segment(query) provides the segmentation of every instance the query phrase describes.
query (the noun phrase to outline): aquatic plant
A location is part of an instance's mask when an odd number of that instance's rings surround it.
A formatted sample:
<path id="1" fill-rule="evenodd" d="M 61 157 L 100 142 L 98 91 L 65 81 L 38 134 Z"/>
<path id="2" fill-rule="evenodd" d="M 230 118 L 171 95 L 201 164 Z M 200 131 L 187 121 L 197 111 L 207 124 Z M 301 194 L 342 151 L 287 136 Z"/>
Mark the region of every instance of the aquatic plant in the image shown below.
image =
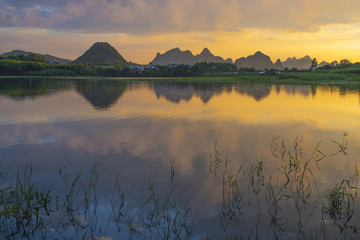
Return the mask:
<path id="1" fill-rule="evenodd" d="M 241 161 L 236 162 L 219 154 L 217 142 L 209 156 L 209 176 L 219 183 L 221 190 L 221 199 L 218 210 L 218 221 L 226 239 L 356 239 L 360 225 L 358 202 L 359 189 L 357 180 L 359 173 L 356 163 L 354 174 L 349 177 L 344 175 L 342 181 L 336 181 L 326 190 L 315 176 L 318 171 L 322 171 L 323 162 L 330 157 L 346 157 L 348 142 L 346 132 L 340 141 L 334 140 L 328 141 L 336 146 L 337 152 L 326 154 L 321 150 L 322 142 L 318 142 L 312 150 L 307 152 L 303 145 L 305 140 L 300 136 L 293 140 L 283 139 L 275 135 L 270 143 L 270 153 L 276 161 L 275 167 L 259 157 L 247 165 Z M 169 172 L 169 184 L 164 187 L 145 176 L 143 184 L 134 186 L 135 191 L 133 195 L 123 192 L 119 178 L 115 178 L 112 192 L 104 199 L 99 200 L 99 177 L 105 167 L 98 163 L 93 165 L 89 172 L 72 173 L 67 164 L 59 168 L 59 176 L 66 193 L 61 195 L 39 184 L 34 175 L 32 164 L 27 165 L 24 169 L 19 169 L 14 180 L 8 176 L 0 163 L 0 239 L 97 239 L 117 235 L 116 230 L 121 237 L 127 236 L 131 239 L 187 239 L 192 236 L 194 223 L 193 209 L 189 207 L 188 189 L 180 186 L 177 182 L 175 160 L 170 161 Z"/>
<path id="2" fill-rule="evenodd" d="M 339 147 L 336 153 L 325 155 L 320 148 L 321 142 L 307 155 L 303 147 L 304 138 L 299 136 L 292 141 L 275 136 L 270 143 L 270 150 L 273 157 L 280 160 L 274 171 L 268 170 L 263 160 L 257 159 L 255 163 L 246 168 L 243 164 L 238 168 L 232 168 L 233 162 L 219 154 L 216 143 L 213 151 L 210 155 L 210 174 L 216 178 L 219 172 L 222 171 L 222 186 L 223 194 L 219 217 L 219 221 L 227 239 L 268 239 L 271 234 L 273 239 L 331 239 L 335 234 L 339 240 L 353 237 L 359 229 L 359 219 L 354 218 L 358 202 L 358 192 L 357 181 L 358 171 L 356 167 L 354 177 L 342 181 L 326 192 L 320 190 L 319 181 L 314 177 L 313 170 L 321 171 L 321 162 L 328 157 L 335 157 L 339 153 L 346 155 L 348 142 L 346 138 L 348 134 L 344 133 L 342 141 L 330 140 Z M 333 228 L 328 228 L 332 223 L 339 228 L 340 234 Z"/>

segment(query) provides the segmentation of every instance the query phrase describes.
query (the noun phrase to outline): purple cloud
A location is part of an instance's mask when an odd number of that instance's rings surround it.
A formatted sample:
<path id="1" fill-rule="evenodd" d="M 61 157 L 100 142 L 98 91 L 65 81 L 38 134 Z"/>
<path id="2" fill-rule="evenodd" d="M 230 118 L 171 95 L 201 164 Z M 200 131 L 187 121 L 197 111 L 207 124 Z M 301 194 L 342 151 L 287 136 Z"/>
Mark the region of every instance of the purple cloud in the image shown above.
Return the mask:
<path id="1" fill-rule="evenodd" d="M 113 0 L 80 0 L 76 1 L 64 0 L 2 0 L 0 4 L 0 27 L 30 27 L 66 31 L 71 31 L 89 33 L 127 33 L 139 35 L 143 35 L 173 32 L 210 31 L 222 30 L 227 31 L 232 31 L 243 28 L 254 28 L 287 29 L 301 31 L 317 31 L 322 24 L 337 23 L 345 23 L 360 21 L 360 15 L 357 10 L 360 6 L 360 0 L 348 0 L 347 4 L 333 0 L 320 0 L 316 1 L 306 0 L 296 0 L 292 1 L 284 0 L 229 0 L 225 2 L 221 0 Z"/>

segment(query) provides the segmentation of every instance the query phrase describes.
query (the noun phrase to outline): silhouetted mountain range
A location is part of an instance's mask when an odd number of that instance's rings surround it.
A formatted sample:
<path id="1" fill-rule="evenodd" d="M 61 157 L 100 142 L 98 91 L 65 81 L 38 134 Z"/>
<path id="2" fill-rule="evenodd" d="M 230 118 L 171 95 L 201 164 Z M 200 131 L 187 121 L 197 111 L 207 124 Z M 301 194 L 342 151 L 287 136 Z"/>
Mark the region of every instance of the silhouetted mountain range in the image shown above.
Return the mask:
<path id="1" fill-rule="evenodd" d="M 257 70 L 272 69 L 283 70 L 284 68 L 291 69 L 295 68 L 300 69 L 310 69 L 313 60 L 308 56 L 298 59 L 295 57 L 289 58 L 283 62 L 279 59 L 274 63 L 271 61 L 270 57 L 259 51 L 254 54 L 254 55 L 238 58 L 234 63 L 239 68 L 254 68 Z M 182 64 L 192 65 L 196 63 L 203 62 L 232 63 L 234 61 L 230 58 L 225 60 L 219 56 L 214 56 L 208 48 L 204 48 L 200 54 L 194 55 L 188 50 L 183 51 L 178 48 L 174 48 L 162 54 L 158 53 L 151 63 L 155 65 Z M 128 65 L 128 63 L 115 48 L 106 42 L 97 42 L 90 47 L 85 53 L 74 61 L 74 63 L 88 63 L 100 66 L 112 66 L 117 65 L 124 66 Z M 52 63 L 67 63 L 71 62 L 70 60 L 62 59 L 46 54 L 45 57 Z M 32 53 L 19 50 L 15 50 L 0 55 L 1 56 L 5 57 L 13 55 L 28 55 Z M 326 62 L 320 62 L 319 67 L 331 64 Z M 339 64 L 335 61 L 331 63 L 333 65 Z"/>
<path id="2" fill-rule="evenodd" d="M 223 58 L 218 56 L 214 56 L 207 48 L 204 48 L 202 52 L 196 56 L 191 53 L 191 51 L 187 50 L 182 52 L 179 48 L 175 48 L 168 51 L 163 54 L 158 53 L 151 63 L 155 65 L 179 64 L 188 64 L 192 65 L 198 62 L 211 62 L 228 63 L 232 63 L 232 59 L 228 59 L 224 60 Z"/>
<path id="3" fill-rule="evenodd" d="M 291 68 L 304 69 L 308 69 L 311 67 L 312 59 L 308 56 L 298 59 L 294 57 L 292 58 L 288 58 L 284 63 L 279 59 L 274 63 L 271 61 L 270 57 L 259 51 L 252 55 L 246 57 L 242 57 L 236 60 L 234 63 L 238 68 L 254 68 L 258 70 L 271 69 L 283 70 L 284 68 L 293 69 Z M 192 65 L 196 63 L 203 62 L 211 62 L 228 63 L 232 63 L 232 59 L 229 58 L 225 60 L 221 57 L 215 56 L 211 53 L 209 49 L 205 48 L 201 53 L 197 55 L 193 55 L 191 51 L 187 50 L 183 51 L 178 48 L 175 48 L 168 51 L 163 54 L 158 53 L 154 59 L 151 63 L 155 65 L 182 64 L 187 64 Z"/>
<path id="4" fill-rule="evenodd" d="M 14 51 L 4 53 L 0 55 L 1 56 L 3 57 L 14 56 L 22 55 L 27 56 L 31 54 L 36 54 L 44 56 L 49 62 L 50 63 L 57 63 L 61 64 L 70 63 L 71 61 L 71 60 L 59 58 L 51 55 L 46 54 L 42 54 L 30 52 L 28 52 L 20 50 L 12 50 Z"/>
<path id="5" fill-rule="evenodd" d="M 307 69 L 311 68 L 312 62 L 312 60 L 308 55 L 302 58 L 298 59 L 296 57 L 290 58 L 290 57 L 284 62 L 282 62 L 283 66 L 289 69 L 295 68 L 300 69 Z"/>
<path id="6" fill-rule="evenodd" d="M 284 68 L 282 63 L 280 59 L 276 59 L 278 60 L 274 63 L 273 68 L 279 70 L 283 70 L 283 68 Z"/>
<path id="7" fill-rule="evenodd" d="M 269 56 L 266 55 L 259 51 L 252 55 L 251 55 L 245 58 L 244 57 L 240 58 L 235 61 L 235 65 L 239 68 L 253 68 L 261 70 L 264 69 L 270 69 L 274 68 L 274 65 Z"/>
<path id="8" fill-rule="evenodd" d="M 324 61 L 323 61 L 317 65 L 319 66 L 317 67 L 323 67 L 324 66 L 333 64 L 334 65 L 338 65 L 337 61 L 335 61 L 331 63 Z"/>

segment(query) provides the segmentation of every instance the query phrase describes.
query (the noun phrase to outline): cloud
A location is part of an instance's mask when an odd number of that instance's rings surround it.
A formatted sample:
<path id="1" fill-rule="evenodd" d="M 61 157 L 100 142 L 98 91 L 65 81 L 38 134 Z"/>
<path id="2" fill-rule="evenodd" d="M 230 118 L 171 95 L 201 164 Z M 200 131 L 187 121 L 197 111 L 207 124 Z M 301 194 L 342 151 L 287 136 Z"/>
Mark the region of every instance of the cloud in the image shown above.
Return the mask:
<path id="1" fill-rule="evenodd" d="M 291 1 L 285 0 L 230 0 L 226 1 L 218 0 L 99 0 L 81 0 L 75 1 L 65 0 L 61 1 L 51 0 L 5 0 L 0 2 L 0 27 L 28 27 L 88 33 L 126 33 L 138 35 L 150 35 L 164 33 L 189 32 L 196 31 L 232 31 L 243 28 L 253 28 L 286 29 L 296 31 L 318 31 L 322 25 L 336 23 L 348 23 L 360 20 L 360 15 L 357 10 L 360 6 L 360 0 L 347 0 L 346 3 L 334 0 L 320 0 L 316 1 L 304 0 L 295 0 Z"/>

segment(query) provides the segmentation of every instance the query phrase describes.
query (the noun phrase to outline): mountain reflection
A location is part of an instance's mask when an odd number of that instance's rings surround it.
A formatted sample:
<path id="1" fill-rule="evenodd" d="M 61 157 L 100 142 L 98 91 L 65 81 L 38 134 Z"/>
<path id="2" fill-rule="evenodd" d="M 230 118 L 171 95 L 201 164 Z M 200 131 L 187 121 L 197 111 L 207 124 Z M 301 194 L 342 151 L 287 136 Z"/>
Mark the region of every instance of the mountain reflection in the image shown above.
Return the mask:
<path id="1" fill-rule="evenodd" d="M 100 109 L 105 110 L 113 106 L 124 93 L 126 91 L 127 87 L 126 83 L 118 81 L 112 81 L 92 80 L 88 81 L 87 80 L 83 81 L 76 81 L 75 86 L 76 90 L 89 102 L 90 102 L 95 109 Z"/>
<path id="2" fill-rule="evenodd" d="M 169 101 L 177 104 L 181 101 L 190 101 L 194 97 L 199 97 L 205 104 L 209 102 L 212 97 L 219 95 L 223 93 L 230 93 L 234 89 L 237 93 L 251 97 L 257 101 L 260 101 L 269 96 L 274 85 L 277 93 L 278 93 L 282 90 L 286 92 L 288 95 L 292 95 L 299 94 L 305 96 L 309 96 L 310 94 L 315 97 L 317 86 L 282 85 L 278 84 L 246 84 L 214 83 L 167 83 L 165 84 L 154 84 L 152 88 L 156 95 L 158 99 L 162 97 Z"/>
<path id="3" fill-rule="evenodd" d="M 272 90 L 279 94 L 282 90 L 290 96 L 301 95 L 306 97 L 311 96 L 315 97 L 317 93 L 318 85 L 298 85 L 267 83 L 223 83 L 215 82 L 211 83 L 199 82 L 145 82 L 139 85 L 139 82 L 126 82 L 118 80 L 103 80 L 85 79 L 79 80 L 69 79 L 65 80 L 59 79 L 19 79 L 14 78 L 10 79 L 0 79 L 0 96 L 4 96 L 20 102 L 28 98 L 33 99 L 43 96 L 49 96 L 62 91 L 75 90 L 97 110 L 107 110 L 115 105 L 125 92 L 133 90 L 140 86 L 145 86 L 149 89 L 154 92 L 157 99 L 162 98 L 172 103 L 178 104 L 182 101 L 188 102 L 195 97 L 199 98 L 205 105 L 214 97 L 234 91 L 239 94 L 248 96 L 259 102 L 268 97 Z M 340 91 L 342 95 L 346 95 L 350 91 L 360 91 L 359 86 L 335 85 L 325 86 L 332 91 Z"/>
<path id="4" fill-rule="evenodd" d="M 204 102 L 202 103 L 207 103 L 212 97 L 220 94 L 224 92 L 224 86 L 232 86 L 230 85 L 217 84 L 205 83 L 169 83 L 165 84 L 153 84 L 152 88 L 158 98 L 163 97 L 169 101 L 177 104 L 181 101 L 189 101 L 195 96 L 200 98 Z"/>
<path id="5" fill-rule="evenodd" d="M 236 92 L 240 93 L 241 94 L 245 94 L 252 97 L 257 101 L 261 101 L 261 100 L 269 95 L 272 87 L 272 85 L 267 85 L 269 84 L 263 85 L 242 85 L 238 84 L 235 88 Z"/>
<path id="6" fill-rule="evenodd" d="M 230 93 L 234 88 L 237 93 L 251 97 L 257 101 L 260 101 L 269 96 L 274 84 L 241 84 L 219 83 L 167 83 L 165 84 L 154 84 L 152 88 L 156 95 L 158 99 L 162 97 L 169 101 L 177 104 L 181 101 L 190 101 L 194 97 L 199 97 L 204 104 L 208 103 L 212 97 L 219 95 L 223 93 Z M 300 94 L 305 96 L 309 96 L 309 94 L 316 95 L 316 87 L 312 86 L 304 86 L 286 85 L 283 89 L 290 95 Z M 281 89 L 281 85 L 276 84 L 276 91 L 279 93 Z"/>
<path id="7" fill-rule="evenodd" d="M 35 99 L 41 96 L 48 96 L 56 94 L 58 92 L 75 89 L 96 109 L 107 109 L 114 105 L 127 89 L 127 84 L 119 81 L 97 80 L 72 80 L 50 79 L 17 79 L 0 79 L 0 95 L 16 100 L 22 101 L 28 98 Z"/>
<path id="8" fill-rule="evenodd" d="M 291 95 L 300 94 L 304 96 L 309 96 L 310 94 L 314 97 L 316 94 L 317 88 L 318 87 L 313 85 L 311 86 L 298 86 L 290 85 L 286 85 L 285 84 L 284 89 L 288 95 Z M 280 92 L 280 89 L 277 91 Z"/>
<path id="9" fill-rule="evenodd" d="M 168 203 L 168 193 L 180 200 L 178 190 L 184 193 L 186 200 L 184 205 L 194 213 L 194 239 L 211 236 L 215 239 L 225 239 L 228 234 L 227 229 L 245 230 L 260 227 L 271 233 L 269 204 L 276 200 L 282 213 L 278 217 L 286 220 L 286 237 L 298 229 L 298 216 L 292 217 L 298 208 L 291 205 L 299 200 L 306 232 L 316 232 L 324 218 L 322 212 L 323 202 L 317 200 L 326 198 L 335 185 L 353 174 L 360 151 L 356 146 L 360 142 L 359 119 L 359 90 L 315 85 L 293 85 L 270 83 L 185 82 L 104 80 L 85 79 L 67 80 L 42 79 L 36 80 L 0 79 L 0 158 L 7 175 L 11 180 L 23 172 L 16 172 L 15 166 L 24 166 L 30 162 L 38 174 L 34 174 L 34 184 L 42 189 L 51 189 L 54 199 L 52 206 L 60 206 L 59 211 L 50 212 L 56 221 L 67 211 L 60 200 L 67 198 L 68 186 L 74 191 L 75 200 L 81 204 L 90 199 L 88 206 L 97 206 L 94 221 L 100 222 L 98 229 L 113 220 L 113 201 L 115 194 L 114 181 L 123 194 L 125 206 L 122 231 L 135 214 L 149 212 L 143 219 L 152 218 L 153 208 L 144 208 L 143 200 L 151 199 L 160 200 L 160 204 L 153 206 L 162 206 L 162 198 Z M 295 174 L 305 174 L 291 167 L 294 159 L 298 162 L 299 169 L 308 169 L 305 178 L 312 195 L 306 191 L 306 202 L 301 200 L 295 189 L 303 184 Z M 108 227 L 109 238 L 124 239 L 117 227 Z M 335 152 L 340 144 L 345 150 L 348 141 L 350 145 L 345 154 Z M 175 201 L 172 205 L 182 211 L 182 204 Z M 75 211 L 80 220 L 87 215 Z M 83 199 L 82 190 L 87 191 L 87 185 L 94 189 L 86 192 Z M 322 152 L 327 155 L 327 159 L 320 159 Z M 349 132 L 349 137 L 344 138 L 344 131 Z M 255 215 L 262 216 L 258 223 Z M 139 228 L 147 225 L 140 221 Z M 233 206 L 241 210 L 234 213 Z M 223 221 L 231 227 L 224 228 Z M 76 180 L 80 185 L 72 187 Z M 357 222 L 359 215 L 353 214 Z M 105 229 L 100 235 L 105 237 Z M 281 195 L 282 199 L 274 199 Z M 126 230 L 124 235 L 130 236 Z"/>
<path id="10" fill-rule="evenodd" d="M 48 95 L 52 95 L 56 93 L 56 92 L 68 90 L 73 88 L 73 83 L 69 81 L 58 80 L 54 79 L 48 80 L 50 79 L 20 79 L 13 78 L 9 79 L 0 79 L 0 95 L 8 97 L 17 100 L 21 101 L 29 98 L 34 99 L 41 96 Z"/>

